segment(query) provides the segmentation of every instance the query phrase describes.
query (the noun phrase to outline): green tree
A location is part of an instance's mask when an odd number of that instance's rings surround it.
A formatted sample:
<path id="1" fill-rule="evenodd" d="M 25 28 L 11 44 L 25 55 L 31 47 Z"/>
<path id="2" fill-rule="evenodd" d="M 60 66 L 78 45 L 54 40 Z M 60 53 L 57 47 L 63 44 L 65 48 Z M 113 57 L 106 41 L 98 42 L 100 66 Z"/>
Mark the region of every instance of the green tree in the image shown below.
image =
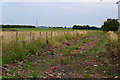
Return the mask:
<path id="1" fill-rule="evenodd" d="M 117 31 L 119 27 L 120 24 L 119 23 L 117 19 L 107 19 L 107 21 L 105 21 L 101 28 L 103 31 Z"/>

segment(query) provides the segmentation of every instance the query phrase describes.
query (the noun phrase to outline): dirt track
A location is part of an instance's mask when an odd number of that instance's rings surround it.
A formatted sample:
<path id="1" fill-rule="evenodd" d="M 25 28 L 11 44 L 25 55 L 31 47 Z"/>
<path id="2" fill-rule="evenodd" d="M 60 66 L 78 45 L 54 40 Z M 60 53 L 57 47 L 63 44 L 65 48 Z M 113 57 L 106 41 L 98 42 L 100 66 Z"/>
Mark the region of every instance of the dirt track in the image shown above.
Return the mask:
<path id="1" fill-rule="evenodd" d="M 118 75 L 120 69 L 119 68 L 118 60 L 114 60 L 117 62 L 113 62 L 116 64 L 112 64 L 109 59 L 108 57 L 102 57 L 96 54 L 92 54 L 94 53 L 89 51 L 101 40 L 102 35 L 97 35 L 93 37 L 91 37 L 89 36 L 80 38 L 80 39 L 75 41 L 71 43 L 72 42 L 62 42 L 60 46 L 53 48 L 46 48 L 46 51 L 42 52 L 34 53 L 31 55 L 26 57 L 26 59 L 17 63 L 10 65 L 9 65 L 7 69 L 3 71 L 3 75 L 5 75 L 12 70 L 13 70 L 13 67 L 15 67 L 17 71 L 13 71 L 13 72 L 8 74 L 8 76 L 14 76 L 14 75 L 20 78 L 26 78 L 30 77 L 37 78 L 117 78 L 119 77 L 119 73 Z M 31 62 L 30 63 L 26 70 L 26 68 L 25 66 L 27 61 Z M 35 74 L 33 76 L 33 72 L 37 74 Z M 109 51 L 108 53 L 110 53 Z M 74 47 L 71 47 L 72 46 Z M 52 55 L 49 55 L 50 54 Z M 47 58 L 44 58 L 45 57 Z"/>

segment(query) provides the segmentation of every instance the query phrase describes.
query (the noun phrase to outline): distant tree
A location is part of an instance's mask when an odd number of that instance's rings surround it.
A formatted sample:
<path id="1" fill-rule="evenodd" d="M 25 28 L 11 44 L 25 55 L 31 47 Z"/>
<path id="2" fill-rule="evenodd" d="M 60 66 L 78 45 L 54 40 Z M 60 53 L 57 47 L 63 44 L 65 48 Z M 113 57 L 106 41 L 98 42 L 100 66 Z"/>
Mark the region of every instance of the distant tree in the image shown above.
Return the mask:
<path id="1" fill-rule="evenodd" d="M 35 26 L 27 25 L 2 25 L 1 28 L 35 28 Z"/>
<path id="2" fill-rule="evenodd" d="M 87 30 L 98 30 L 101 29 L 94 26 L 90 27 L 92 26 L 86 25 L 81 26 L 79 25 L 73 25 L 72 29 L 76 29 Z"/>
<path id="3" fill-rule="evenodd" d="M 107 21 L 105 21 L 101 28 L 103 31 L 117 31 L 119 27 L 120 24 L 119 23 L 117 19 L 107 19 Z"/>

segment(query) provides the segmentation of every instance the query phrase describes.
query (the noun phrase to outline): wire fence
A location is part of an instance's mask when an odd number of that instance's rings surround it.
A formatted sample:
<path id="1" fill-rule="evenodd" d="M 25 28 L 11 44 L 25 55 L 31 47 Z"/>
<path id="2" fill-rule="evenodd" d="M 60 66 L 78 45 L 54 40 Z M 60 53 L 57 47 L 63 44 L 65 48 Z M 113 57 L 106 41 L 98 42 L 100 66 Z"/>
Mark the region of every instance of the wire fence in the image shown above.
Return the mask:
<path id="1" fill-rule="evenodd" d="M 0 34 L 1 39 L 2 37 L 2 42 L 4 43 L 8 43 L 16 41 L 24 41 L 29 42 L 33 40 L 36 40 L 40 38 L 44 39 L 48 39 L 49 40 L 51 38 L 53 38 L 57 36 L 62 36 L 63 35 L 64 36 L 66 34 L 73 34 L 71 35 L 77 34 L 81 34 L 85 32 L 83 31 L 48 31 L 44 32 L 36 31 L 4 31 L 3 31 L 1 36 Z"/>

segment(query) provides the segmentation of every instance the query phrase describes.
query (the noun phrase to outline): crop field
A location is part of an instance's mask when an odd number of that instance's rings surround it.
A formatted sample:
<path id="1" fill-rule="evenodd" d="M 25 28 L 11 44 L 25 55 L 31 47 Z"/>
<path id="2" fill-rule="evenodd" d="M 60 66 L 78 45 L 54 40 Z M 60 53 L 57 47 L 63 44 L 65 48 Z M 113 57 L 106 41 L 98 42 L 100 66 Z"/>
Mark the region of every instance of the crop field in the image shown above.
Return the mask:
<path id="1" fill-rule="evenodd" d="M 5 78 L 30 78 L 34 79 L 43 78 L 120 78 L 120 73 L 119 75 L 120 70 L 119 65 L 120 62 L 119 57 L 119 42 L 120 38 L 119 35 L 119 31 L 117 32 L 111 32 L 113 31 L 108 32 L 104 32 L 97 30 L 82 30 L 62 29 L 45 29 L 33 30 L 33 31 L 28 29 L 28 31 L 24 29 L 19 29 L 15 31 L 2 31 L 2 36 L 1 34 L 2 42 L 2 77 Z"/>

